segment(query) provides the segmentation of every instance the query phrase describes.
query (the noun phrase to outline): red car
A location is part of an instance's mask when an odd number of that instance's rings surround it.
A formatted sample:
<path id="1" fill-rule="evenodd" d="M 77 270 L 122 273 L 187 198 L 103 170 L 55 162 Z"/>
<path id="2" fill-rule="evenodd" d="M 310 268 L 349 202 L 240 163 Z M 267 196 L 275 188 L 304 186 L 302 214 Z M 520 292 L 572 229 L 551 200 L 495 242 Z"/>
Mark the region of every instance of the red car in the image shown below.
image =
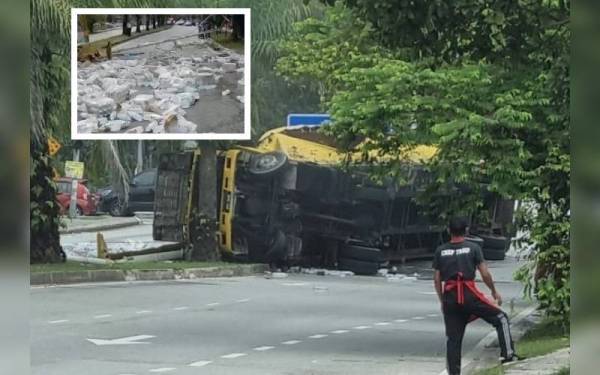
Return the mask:
<path id="1" fill-rule="evenodd" d="M 78 181 L 77 196 L 77 215 L 94 215 L 97 210 L 98 197 L 94 194 L 90 192 L 86 185 L 87 180 L 83 179 Z M 58 192 L 57 190 L 57 201 L 60 207 L 60 214 L 68 214 L 69 210 L 72 186 L 72 178 L 60 178 L 56 180 Z"/>

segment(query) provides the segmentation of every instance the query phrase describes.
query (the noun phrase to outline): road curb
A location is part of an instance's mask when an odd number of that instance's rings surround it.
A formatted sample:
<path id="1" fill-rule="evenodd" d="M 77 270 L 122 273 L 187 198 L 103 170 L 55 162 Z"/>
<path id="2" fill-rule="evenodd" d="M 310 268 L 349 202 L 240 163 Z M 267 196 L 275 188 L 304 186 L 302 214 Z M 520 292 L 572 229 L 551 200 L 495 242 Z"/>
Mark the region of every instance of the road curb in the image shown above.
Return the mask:
<path id="1" fill-rule="evenodd" d="M 472 374 L 477 371 L 494 366 L 499 364 L 499 352 L 497 347 L 493 347 L 493 343 L 497 340 L 497 332 L 493 330 L 480 340 L 474 348 L 466 354 L 462 372 L 466 375 Z M 511 333 L 512 337 L 515 342 L 521 337 L 531 325 L 527 324 L 528 320 L 537 310 L 539 306 L 535 305 L 527 308 L 511 319 Z M 444 371 L 441 375 L 447 373 Z"/>
<path id="2" fill-rule="evenodd" d="M 56 285 L 107 282 L 130 281 L 151 281 L 174 280 L 187 280 L 211 277 L 229 277 L 248 276 L 263 273 L 268 269 L 268 265 L 264 264 L 242 264 L 229 267 L 213 267 L 182 269 L 133 270 L 99 270 L 77 271 L 63 271 L 32 273 L 30 276 L 30 285 Z"/>
<path id="3" fill-rule="evenodd" d="M 128 222 L 115 223 L 111 224 L 83 226 L 71 228 L 63 229 L 59 230 L 59 234 L 72 234 L 90 232 L 105 231 L 107 230 L 118 229 L 142 224 L 143 222 L 140 218 L 134 217 L 136 219 Z"/>

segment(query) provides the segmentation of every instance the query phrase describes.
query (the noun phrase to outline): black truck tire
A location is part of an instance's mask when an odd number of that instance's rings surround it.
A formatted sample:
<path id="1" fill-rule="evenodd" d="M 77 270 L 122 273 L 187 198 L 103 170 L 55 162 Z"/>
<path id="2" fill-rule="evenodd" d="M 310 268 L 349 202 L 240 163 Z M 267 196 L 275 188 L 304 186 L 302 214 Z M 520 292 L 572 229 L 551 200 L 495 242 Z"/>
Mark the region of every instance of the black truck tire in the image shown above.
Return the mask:
<path id="1" fill-rule="evenodd" d="M 344 270 L 351 271 L 359 275 L 372 275 L 376 274 L 379 268 L 379 262 L 374 262 L 364 261 L 348 258 L 344 258 L 340 257 L 338 260 L 338 270 Z"/>
<path id="2" fill-rule="evenodd" d="M 340 251 L 339 257 L 344 258 L 350 258 L 356 260 L 371 262 L 376 262 L 378 263 L 383 261 L 383 257 L 382 253 L 380 249 L 376 248 L 354 245 L 343 245 Z"/>
<path id="3" fill-rule="evenodd" d="M 474 243 L 478 245 L 483 249 L 484 245 L 484 241 L 481 237 L 472 235 L 469 235 L 465 237 L 465 239 L 466 241 Z"/>
<path id="4" fill-rule="evenodd" d="M 506 255 L 506 251 L 504 249 L 484 248 L 483 249 L 483 255 L 486 260 L 504 260 Z"/>
<path id="5" fill-rule="evenodd" d="M 477 236 L 482 238 L 484 242 L 483 247 L 485 248 L 503 250 L 507 250 L 510 244 L 509 238 L 502 236 L 494 235 L 482 234 Z"/>
<path id="6" fill-rule="evenodd" d="M 281 152 L 268 152 L 270 153 L 252 155 L 249 163 L 248 170 L 251 174 L 265 176 L 274 173 L 283 169 L 287 162 L 287 155 Z"/>

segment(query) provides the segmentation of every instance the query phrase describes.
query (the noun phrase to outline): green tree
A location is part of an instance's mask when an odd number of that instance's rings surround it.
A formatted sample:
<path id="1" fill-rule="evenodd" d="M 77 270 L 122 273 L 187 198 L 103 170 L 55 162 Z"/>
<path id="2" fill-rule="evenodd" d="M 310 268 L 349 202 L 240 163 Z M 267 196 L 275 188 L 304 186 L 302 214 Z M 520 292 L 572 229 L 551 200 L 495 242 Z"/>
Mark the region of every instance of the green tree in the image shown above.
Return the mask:
<path id="1" fill-rule="evenodd" d="M 319 85 L 322 103 L 335 120 L 326 130 L 347 143 L 358 137 L 367 137 L 362 151 L 378 150 L 390 158 L 377 172 L 398 177 L 402 176 L 403 154 L 419 143 L 435 144 L 439 151 L 428 166 L 438 177 L 428 191 L 438 191 L 458 184 L 469 187 L 471 192 L 438 208 L 441 214 L 454 210 L 457 205 L 474 209 L 480 205 L 479 198 L 483 189 L 509 197 L 533 201 L 538 215 L 529 215 L 523 225 L 529 232 L 534 248 L 531 266 L 520 271 L 519 278 L 530 283 L 532 291 L 548 313 L 568 319 L 569 305 L 568 264 L 570 207 L 569 194 L 569 76 L 568 67 L 570 31 L 568 21 L 569 3 L 561 1 L 526 2 L 459 1 L 455 2 L 359 1 L 336 2 L 321 20 L 311 19 L 295 24 L 295 30 L 282 45 L 282 56 L 277 64 L 278 71 L 291 81 Z"/>

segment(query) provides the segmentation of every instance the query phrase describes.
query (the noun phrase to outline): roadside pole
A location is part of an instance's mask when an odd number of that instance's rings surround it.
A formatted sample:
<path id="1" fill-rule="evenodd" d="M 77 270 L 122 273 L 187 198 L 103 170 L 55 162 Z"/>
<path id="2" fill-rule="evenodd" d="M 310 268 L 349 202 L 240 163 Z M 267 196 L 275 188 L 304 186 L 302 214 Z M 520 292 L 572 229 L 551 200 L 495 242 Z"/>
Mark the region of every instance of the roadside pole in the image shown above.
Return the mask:
<path id="1" fill-rule="evenodd" d="M 78 180 L 83 177 L 83 170 L 84 166 L 83 163 L 79 162 L 79 150 L 73 152 L 73 161 L 65 161 L 65 176 L 71 178 L 72 180 L 69 209 L 69 217 L 74 219 L 77 215 L 77 202 Z"/>

